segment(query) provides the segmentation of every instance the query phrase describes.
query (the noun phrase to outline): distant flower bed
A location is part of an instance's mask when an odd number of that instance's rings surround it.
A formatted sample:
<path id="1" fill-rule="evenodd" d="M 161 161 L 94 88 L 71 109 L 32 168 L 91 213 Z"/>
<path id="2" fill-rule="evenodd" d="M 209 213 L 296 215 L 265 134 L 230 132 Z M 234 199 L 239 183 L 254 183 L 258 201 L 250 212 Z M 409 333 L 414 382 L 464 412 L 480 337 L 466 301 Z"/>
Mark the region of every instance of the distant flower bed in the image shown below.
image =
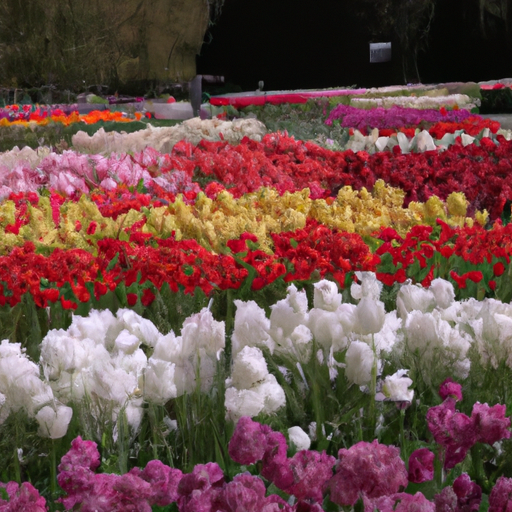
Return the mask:
<path id="1" fill-rule="evenodd" d="M 66 125 L 81 122 L 88 124 L 93 124 L 102 121 L 129 122 L 135 120 L 140 120 L 142 116 L 141 112 L 136 112 L 132 118 L 125 113 L 118 111 L 113 112 L 108 110 L 94 110 L 87 114 L 79 114 L 77 110 L 71 110 L 67 105 L 60 108 L 46 107 L 33 107 L 30 105 L 17 106 L 19 105 L 11 105 L 0 109 L 0 126 L 21 125 L 28 123 L 34 123 L 44 125 L 54 121 Z"/>

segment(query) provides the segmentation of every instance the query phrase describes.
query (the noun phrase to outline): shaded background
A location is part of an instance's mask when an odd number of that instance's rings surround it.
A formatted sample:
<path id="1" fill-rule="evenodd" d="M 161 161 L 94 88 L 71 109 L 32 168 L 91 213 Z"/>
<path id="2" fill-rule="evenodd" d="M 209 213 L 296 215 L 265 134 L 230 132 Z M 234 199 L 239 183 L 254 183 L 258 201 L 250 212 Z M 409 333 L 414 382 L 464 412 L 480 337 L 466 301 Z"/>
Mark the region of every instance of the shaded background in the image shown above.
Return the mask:
<path id="1" fill-rule="evenodd" d="M 369 64 L 369 42 L 379 42 L 354 12 L 354 0 L 316 0 L 305 5 L 294 0 L 226 0 L 220 17 L 210 29 L 196 62 L 198 74 L 224 75 L 229 89 L 255 90 L 260 80 L 264 81 L 266 90 L 309 88 L 320 88 L 357 85 L 363 87 L 380 86 L 404 83 L 401 61 L 401 47 L 395 30 L 382 35 L 382 42 L 392 41 L 392 61 L 388 63 Z M 435 14 L 430 27 L 427 50 L 419 53 L 418 66 L 421 82 L 434 83 L 454 81 L 483 81 L 512 77 L 512 54 L 511 35 L 504 20 L 485 12 L 485 26 L 481 26 L 478 0 L 446 0 L 436 3 Z"/>

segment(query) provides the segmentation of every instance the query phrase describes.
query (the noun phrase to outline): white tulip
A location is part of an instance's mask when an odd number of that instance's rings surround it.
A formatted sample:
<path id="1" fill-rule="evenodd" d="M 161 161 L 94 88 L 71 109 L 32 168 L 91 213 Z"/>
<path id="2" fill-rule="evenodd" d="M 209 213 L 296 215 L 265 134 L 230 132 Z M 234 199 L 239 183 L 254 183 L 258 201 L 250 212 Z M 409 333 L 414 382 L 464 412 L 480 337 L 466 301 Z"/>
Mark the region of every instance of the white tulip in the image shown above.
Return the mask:
<path id="1" fill-rule="evenodd" d="M 177 397 L 177 389 L 174 380 L 175 368 L 175 364 L 151 357 L 148 362 L 144 375 L 144 389 L 143 387 L 144 398 L 148 401 L 156 404 L 163 405 L 171 399 Z"/>
<path id="2" fill-rule="evenodd" d="M 376 301 L 368 297 L 363 297 L 356 306 L 356 324 L 354 327 L 354 331 L 363 335 L 378 333 L 382 328 L 384 324 L 386 314 L 384 304 L 380 301 Z"/>
<path id="3" fill-rule="evenodd" d="M 454 287 L 452 283 L 446 280 L 439 278 L 435 278 L 432 282 L 429 289 L 431 290 L 434 295 L 436 301 L 437 307 L 444 309 L 448 308 L 454 301 L 455 297 Z"/>
<path id="4" fill-rule="evenodd" d="M 234 321 L 234 327 L 232 337 L 232 356 L 235 357 L 237 353 L 241 351 L 244 346 L 255 346 L 267 348 L 272 355 L 276 344 L 269 333 L 270 329 L 270 320 L 265 316 L 265 311 L 261 308 L 253 301 L 244 302 L 239 300 L 235 300 L 236 311 Z"/>
<path id="5" fill-rule="evenodd" d="M 41 436 L 53 439 L 58 439 L 63 437 L 66 435 L 73 413 L 71 408 L 61 404 L 57 403 L 52 406 L 45 406 L 36 414 L 35 418 L 39 424 L 39 432 Z"/>
<path id="6" fill-rule="evenodd" d="M 233 363 L 232 376 L 232 385 L 239 389 L 249 389 L 265 378 L 268 373 L 267 364 L 260 349 L 256 347 L 251 347 L 245 346 L 237 355 Z"/>
<path id="7" fill-rule="evenodd" d="M 288 429 L 288 435 L 290 442 L 295 448 L 297 451 L 306 450 L 310 449 L 311 442 L 310 438 L 302 428 L 298 426 L 295 426 Z"/>
<path id="8" fill-rule="evenodd" d="M 372 370 L 375 360 L 375 356 L 373 350 L 366 343 L 359 341 L 353 341 L 350 345 L 346 353 L 345 358 L 346 367 L 345 372 L 346 378 L 351 382 L 357 385 L 362 386 L 370 382 L 372 375 Z"/>
<path id="9" fill-rule="evenodd" d="M 314 284 L 314 307 L 322 310 L 334 312 L 341 305 L 342 299 L 337 286 L 333 281 L 323 280 Z"/>
<path id="10" fill-rule="evenodd" d="M 432 290 L 428 290 L 418 285 L 410 284 L 402 284 L 398 293 L 396 301 L 398 313 L 401 318 L 405 318 L 409 312 L 418 310 L 424 313 L 430 312 L 436 307 L 436 299 Z"/>
<path id="11" fill-rule="evenodd" d="M 386 377 L 383 382 L 382 393 L 389 399 L 393 401 L 404 401 L 411 402 L 414 395 L 414 390 L 407 389 L 414 383 L 411 378 L 407 377 L 408 370 L 401 369 L 394 374 Z"/>
<path id="12" fill-rule="evenodd" d="M 368 297 L 374 300 L 379 300 L 383 286 L 382 282 L 378 280 L 374 272 L 370 272 L 356 271 L 355 274 L 360 283 L 352 282 L 350 291 L 353 299 L 359 300 L 364 297 Z"/>

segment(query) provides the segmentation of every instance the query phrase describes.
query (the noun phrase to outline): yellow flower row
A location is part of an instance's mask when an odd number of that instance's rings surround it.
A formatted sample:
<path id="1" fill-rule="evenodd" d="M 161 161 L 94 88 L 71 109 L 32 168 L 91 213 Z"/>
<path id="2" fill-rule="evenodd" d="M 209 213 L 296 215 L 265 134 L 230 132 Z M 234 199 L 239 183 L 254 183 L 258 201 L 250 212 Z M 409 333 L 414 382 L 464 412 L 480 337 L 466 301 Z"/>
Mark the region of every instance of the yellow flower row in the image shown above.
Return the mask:
<path id="1" fill-rule="evenodd" d="M 358 192 L 347 186 L 341 189 L 335 199 L 309 199 L 309 189 L 281 196 L 273 189 L 265 188 L 237 199 L 226 191 L 221 192 L 214 200 L 200 193 L 193 205 L 187 204 L 181 196 L 167 206 L 144 208 L 139 211 L 133 209 L 115 219 L 103 216 L 95 203 L 85 194 L 78 202 L 66 201 L 60 208 L 60 220 L 57 226 L 54 222 L 49 198 L 41 197 L 37 206 L 28 205 L 28 223 L 21 226 L 15 235 L 10 227 L 16 223 L 16 208 L 12 200 L 0 204 L 0 253 L 5 254 L 15 245 L 21 245 L 27 240 L 49 248 L 81 248 L 95 252 L 97 240 L 107 237 L 128 240 L 130 231 L 134 224 L 145 221 L 137 230 L 164 238 L 174 235 L 178 239 L 195 239 L 203 246 L 216 252 L 223 251 L 228 240 L 237 238 L 244 232 L 254 233 L 260 241 L 261 249 L 272 252 L 272 240 L 269 234 L 303 228 L 308 218 L 314 219 L 330 228 L 366 235 L 370 235 L 381 227 L 391 227 L 403 236 L 414 225 L 434 225 L 438 217 L 453 226 L 473 225 L 475 221 L 483 225 L 487 222 L 487 212 L 477 212 L 474 219 L 466 217 L 468 203 L 463 194 L 454 192 L 444 202 L 434 196 L 425 203 L 411 203 L 408 208 L 403 207 L 404 191 L 388 186 L 380 179 L 371 193 L 364 188 Z"/>

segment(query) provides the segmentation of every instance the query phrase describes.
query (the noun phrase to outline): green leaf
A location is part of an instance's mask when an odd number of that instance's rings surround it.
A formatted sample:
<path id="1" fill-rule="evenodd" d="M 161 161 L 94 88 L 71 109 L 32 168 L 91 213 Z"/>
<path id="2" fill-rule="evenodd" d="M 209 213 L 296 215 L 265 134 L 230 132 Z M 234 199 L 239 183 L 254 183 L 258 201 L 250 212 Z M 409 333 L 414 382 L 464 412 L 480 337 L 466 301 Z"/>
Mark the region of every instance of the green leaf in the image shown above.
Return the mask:
<path id="1" fill-rule="evenodd" d="M 110 261 L 106 269 L 106 272 L 108 272 L 112 270 L 114 268 L 118 261 L 119 257 L 119 252 L 117 252 L 113 259 Z"/>

